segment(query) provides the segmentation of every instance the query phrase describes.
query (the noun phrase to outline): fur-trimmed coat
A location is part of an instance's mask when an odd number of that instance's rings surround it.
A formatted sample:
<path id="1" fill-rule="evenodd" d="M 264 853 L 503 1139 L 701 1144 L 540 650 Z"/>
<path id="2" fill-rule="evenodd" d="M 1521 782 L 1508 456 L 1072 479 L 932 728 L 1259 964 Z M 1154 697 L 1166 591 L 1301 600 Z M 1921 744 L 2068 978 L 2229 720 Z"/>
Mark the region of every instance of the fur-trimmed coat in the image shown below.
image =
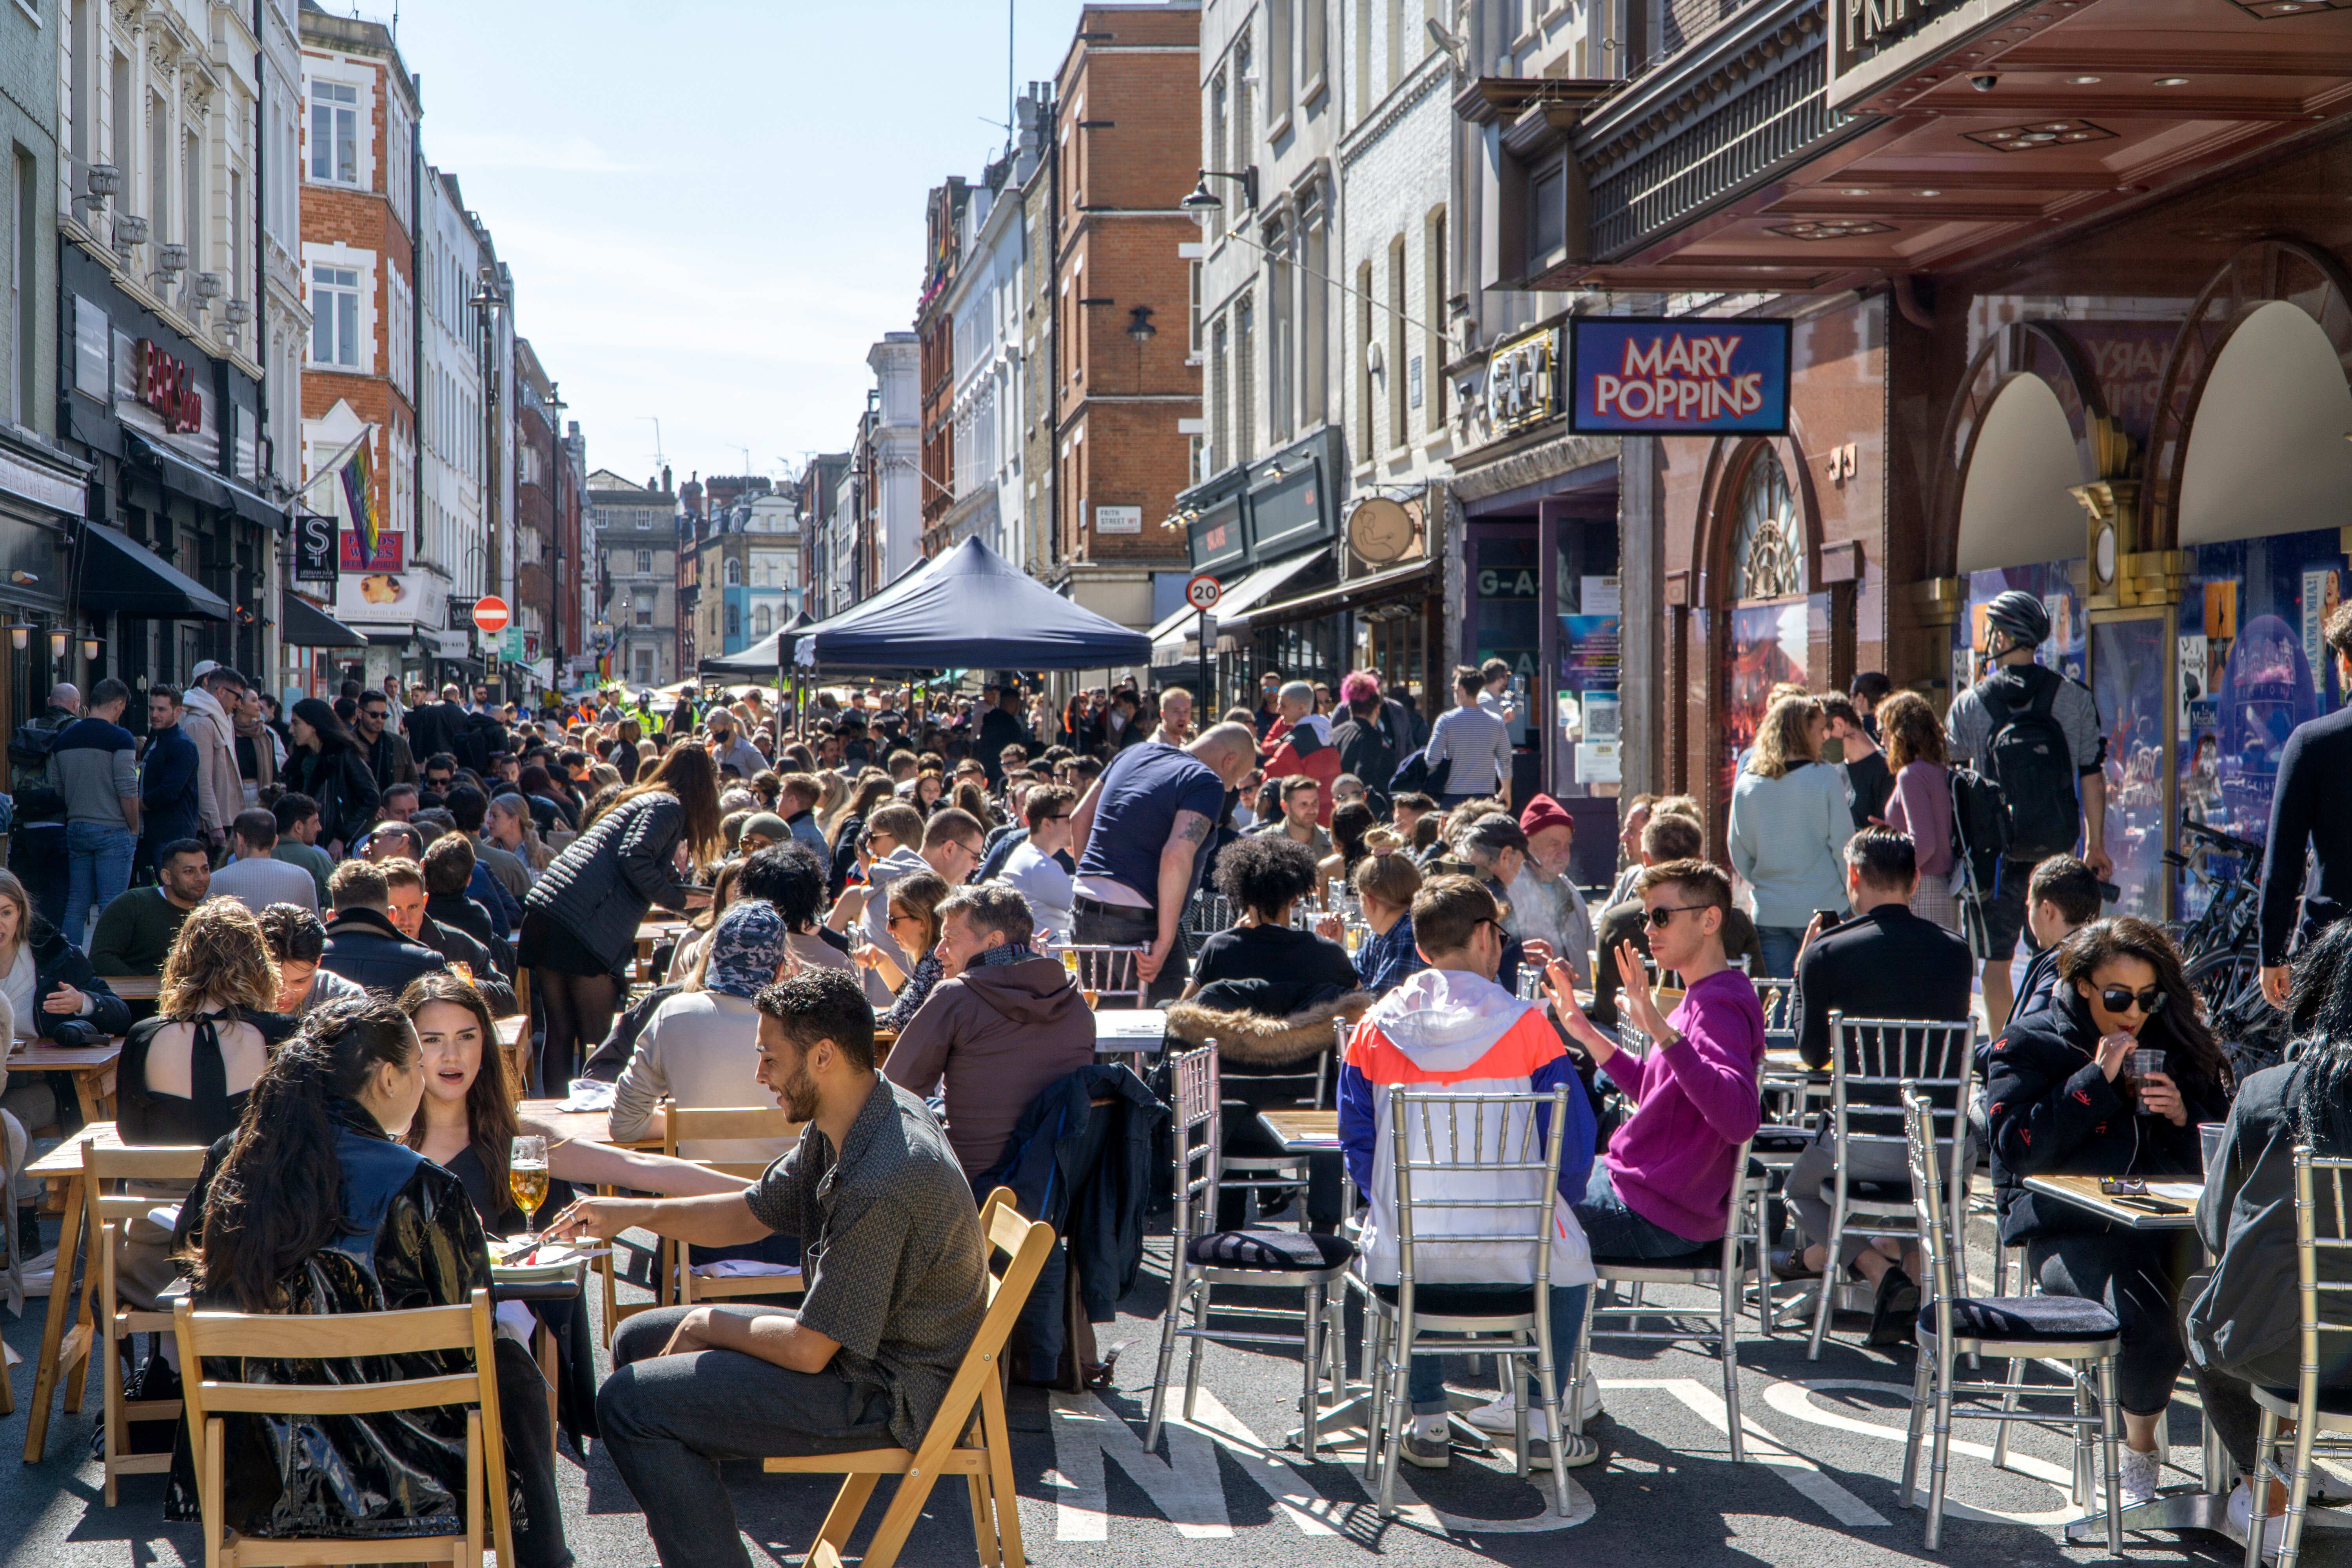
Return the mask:
<path id="1" fill-rule="evenodd" d="M 1171 1004 L 1166 1011 L 1168 1035 L 1192 1047 L 1213 1039 L 1227 1068 L 1273 1069 L 1289 1067 L 1337 1047 L 1336 1024 L 1359 1020 L 1376 999 L 1371 992 L 1360 989 L 1340 993 L 1329 985 L 1316 988 L 1315 998 L 1280 1012 L 1252 1005 L 1270 1003 L 1280 1008 L 1286 1000 L 1277 994 L 1297 989 L 1276 982 L 1237 980 L 1213 983 L 1190 999 Z"/>

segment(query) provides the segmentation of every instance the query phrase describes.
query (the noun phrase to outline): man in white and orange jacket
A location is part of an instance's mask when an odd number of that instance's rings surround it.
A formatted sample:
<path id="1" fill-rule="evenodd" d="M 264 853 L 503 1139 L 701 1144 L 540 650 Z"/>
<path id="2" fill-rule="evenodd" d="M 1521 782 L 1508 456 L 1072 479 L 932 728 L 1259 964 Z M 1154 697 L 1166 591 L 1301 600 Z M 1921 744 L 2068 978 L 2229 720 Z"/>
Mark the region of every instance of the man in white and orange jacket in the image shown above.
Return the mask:
<path id="1" fill-rule="evenodd" d="M 1391 1097 L 1399 1090 L 1468 1093 L 1547 1093 L 1568 1087 L 1566 1124 L 1558 1130 L 1549 1276 L 1552 1356 L 1556 1379 L 1566 1379 L 1594 1273 L 1584 1235 L 1570 1205 L 1584 1194 L 1595 1153 L 1596 1123 L 1590 1099 L 1542 1005 L 1519 999 L 1493 981 L 1506 938 L 1494 896 L 1473 878 L 1433 878 L 1412 899 L 1412 916 L 1418 951 L 1432 967 L 1413 974 L 1375 1005 L 1351 1034 L 1339 1078 L 1339 1131 L 1348 1170 L 1370 1205 L 1358 1268 L 1377 1291 L 1393 1300 L 1400 1274 Z M 1453 1242 L 1416 1246 L 1414 1282 L 1418 1311 L 1442 1310 L 1451 1302 L 1523 1295 L 1535 1278 L 1535 1249 L 1525 1242 Z M 1416 1355 L 1407 1380 L 1415 1425 L 1403 1442 L 1403 1458 L 1421 1468 L 1444 1468 L 1450 1460 L 1441 1356 Z M 1434 1173 L 1415 1178 L 1415 1214 L 1426 1214 L 1430 1180 L 1460 1183 L 1467 1198 L 1524 1196 L 1535 1173 L 1499 1171 L 1476 1176 Z M 1442 1223 L 1455 1237 L 1486 1220 L 1498 1232 L 1527 1233 L 1528 1210 L 1454 1208 Z M 1554 1448 L 1537 1398 L 1529 1396 L 1530 1467 L 1549 1468 Z M 1513 1431 L 1513 1399 L 1507 1394 L 1470 1417 L 1483 1430 Z M 1599 1456 L 1591 1439 L 1571 1435 L 1558 1446 L 1560 1462 L 1575 1468 Z M 1550 1131 L 1549 1105 L 1537 1110 L 1538 1131 Z M 1492 1111 L 1481 1144 L 1497 1140 Z"/>

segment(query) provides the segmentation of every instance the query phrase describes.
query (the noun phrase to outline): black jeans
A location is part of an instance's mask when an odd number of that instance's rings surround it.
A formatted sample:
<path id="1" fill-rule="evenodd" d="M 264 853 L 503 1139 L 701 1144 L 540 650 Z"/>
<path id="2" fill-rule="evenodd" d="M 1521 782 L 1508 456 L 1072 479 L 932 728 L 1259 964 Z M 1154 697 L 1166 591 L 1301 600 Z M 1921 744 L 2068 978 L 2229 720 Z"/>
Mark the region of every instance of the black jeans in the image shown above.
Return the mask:
<path id="1" fill-rule="evenodd" d="M 556 1483 L 553 1431 L 548 1403 L 548 1385 L 529 1347 L 502 1336 L 496 1342 L 495 1359 L 501 1430 L 510 1486 L 521 1495 L 522 1513 L 515 1528 L 516 1554 L 523 1568 L 563 1568 L 574 1561 L 566 1542 L 561 1500 Z"/>
<path id="2" fill-rule="evenodd" d="M 2125 1413 L 2143 1416 L 2163 1413 L 2187 1354 L 2179 1321 L 2180 1288 L 2194 1266 L 2198 1242 L 2191 1231 L 2165 1234 L 2077 1234 L 2034 1239 L 2028 1242 L 2028 1258 L 2046 1293 L 2097 1301 L 2115 1313 L 2121 1326 L 2122 1351 L 2117 1360 L 2117 1401 Z"/>
<path id="3" fill-rule="evenodd" d="M 1153 910 L 1110 905 L 1081 895 L 1075 900 L 1073 942 L 1080 945 L 1147 945 L 1158 940 L 1160 917 Z M 1181 995 L 1189 974 L 1189 963 L 1180 933 L 1157 977 L 1146 988 L 1145 1005 L 1159 1008 Z"/>
<path id="4" fill-rule="evenodd" d="M 659 1353 L 688 1308 L 667 1308 L 637 1314 L 615 1331 L 613 1348 L 615 1369 L 598 1393 L 598 1426 L 614 1463 L 642 1509 L 661 1563 L 668 1568 L 751 1568 L 718 1461 L 854 1451 L 898 1445 L 889 1426 L 894 1404 L 888 1390 L 849 1383 L 833 1371 L 801 1373 L 734 1351 L 708 1351 L 667 1357 Z M 719 1305 L 717 1310 L 753 1318 L 776 1309 Z"/>

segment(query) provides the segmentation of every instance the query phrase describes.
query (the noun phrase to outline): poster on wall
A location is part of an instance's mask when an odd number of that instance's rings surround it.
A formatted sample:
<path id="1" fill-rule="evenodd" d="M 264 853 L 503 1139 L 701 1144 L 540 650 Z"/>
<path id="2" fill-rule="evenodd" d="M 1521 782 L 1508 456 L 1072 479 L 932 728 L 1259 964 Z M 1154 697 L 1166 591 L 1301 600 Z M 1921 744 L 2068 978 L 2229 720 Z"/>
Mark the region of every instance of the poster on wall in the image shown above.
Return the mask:
<path id="1" fill-rule="evenodd" d="M 364 552 L 358 533 L 346 529 L 340 531 L 341 571 L 347 574 L 381 573 L 398 573 L 404 570 L 404 533 L 386 530 L 379 534 L 375 549 L 372 553 Z"/>
<path id="2" fill-rule="evenodd" d="M 1577 433 L 1688 434 L 1786 434 L 1788 420 L 1791 336 L 1789 321 L 1754 319 L 1580 317 L 1572 321 L 1570 428 Z"/>
<path id="3" fill-rule="evenodd" d="M 1723 748 L 1718 765 L 1719 798 L 1728 801 L 1740 757 L 1751 747 L 1759 728 L 1772 687 L 1782 682 L 1806 682 L 1810 638 L 1810 605 L 1804 600 L 1783 604 L 1738 607 L 1731 611 L 1731 646 L 1723 694 Z"/>
<path id="4" fill-rule="evenodd" d="M 2325 620 L 2339 605 L 2338 575 L 2334 570 L 2307 570 L 2302 574 L 2301 615 L 2302 642 L 2315 692 L 2325 691 L 2326 662 L 2323 634 Z"/>
<path id="5" fill-rule="evenodd" d="M 1614 689 L 1621 682 L 1620 618 L 1612 615 L 1565 615 L 1559 616 L 1561 684 L 1566 689 L 1579 692 L 1601 688 Z"/>

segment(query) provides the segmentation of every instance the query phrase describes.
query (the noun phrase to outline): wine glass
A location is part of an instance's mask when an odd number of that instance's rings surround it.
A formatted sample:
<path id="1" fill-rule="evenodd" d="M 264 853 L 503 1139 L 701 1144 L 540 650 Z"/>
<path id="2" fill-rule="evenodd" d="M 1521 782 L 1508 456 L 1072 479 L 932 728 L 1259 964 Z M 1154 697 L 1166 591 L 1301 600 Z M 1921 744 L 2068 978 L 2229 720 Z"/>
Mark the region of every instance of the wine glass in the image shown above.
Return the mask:
<path id="1" fill-rule="evenodd" d="M 511 1140 L 509 1158 L 509 1190 L 516 1203 L 524 1212 L 526 1232 L 532 1231 L 535 1215 L 545 1200 L 549 1183 L 547 1140 L 541 1135 L 518 1135 Z"/>

